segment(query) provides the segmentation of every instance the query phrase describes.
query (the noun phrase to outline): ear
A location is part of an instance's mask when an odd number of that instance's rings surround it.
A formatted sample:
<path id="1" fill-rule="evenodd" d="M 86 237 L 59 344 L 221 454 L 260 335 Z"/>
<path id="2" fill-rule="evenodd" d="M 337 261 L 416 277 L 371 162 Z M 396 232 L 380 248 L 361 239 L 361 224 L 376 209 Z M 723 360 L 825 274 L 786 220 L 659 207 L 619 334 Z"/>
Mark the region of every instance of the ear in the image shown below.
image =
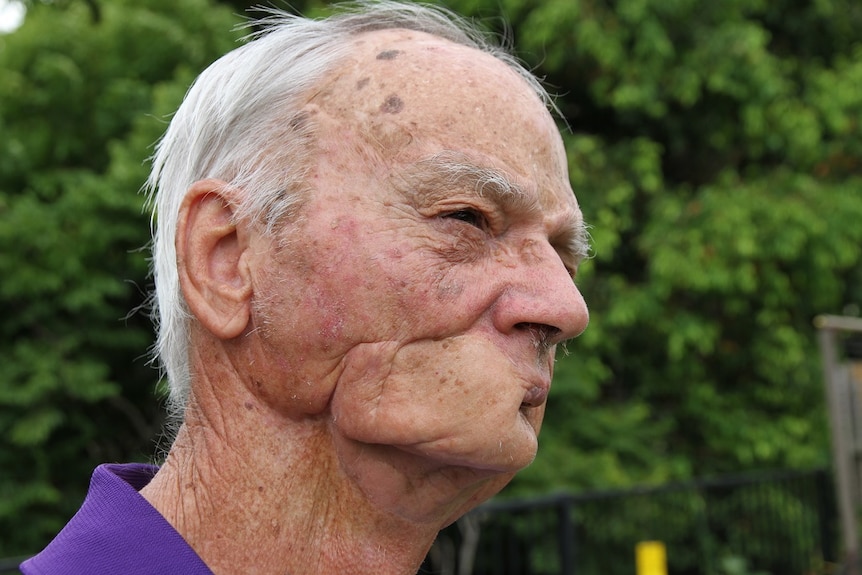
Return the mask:
<path id="1" fill-rule="evenodd" d="M 176 239 L 177 262 L 181 289 L 191 312 L 204 328 L 220 339 L 229 339 L 239 336 L 249 323 L 252 288 L 251 277 L 248 267 L 248 235 L 245 227 L 237 224 L 230 199 L 230 188 L 225 182 L 209 179 L 196 182 L 188 191 L 180 208 Z"/>

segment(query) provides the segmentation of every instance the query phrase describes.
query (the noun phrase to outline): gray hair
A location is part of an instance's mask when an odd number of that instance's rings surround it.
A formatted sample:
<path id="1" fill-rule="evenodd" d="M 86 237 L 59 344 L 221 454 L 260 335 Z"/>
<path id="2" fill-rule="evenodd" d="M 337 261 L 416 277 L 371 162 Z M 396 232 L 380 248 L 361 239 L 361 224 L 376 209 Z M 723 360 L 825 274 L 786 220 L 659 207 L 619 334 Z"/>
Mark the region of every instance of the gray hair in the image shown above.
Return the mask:
<path id="1" fill-rule="evenodd" d="M 171 410 L 181 416 L 190 395 L 191 376 L 189 361 L 189 312 L 180 288 L 174 243 L 179 209 L 187 190 L 196 181 L 214 177 L 244 191 L 236 210 L 237 217 L 261 223 L 270 234 L 281 219 L 298 210 L 303 194 L 313 135 L 300 112 L 306 96 L 347 54 L 352 36 L 368 31 L 403 28 L 424 32 L 493 55 L 516 71 L 548 107 L 555 108 L 539 80 L 490 36 L 444 8 L 386 0 L 343 4 L 335 15 L 317 21 L 272 9 L 256 24 L 261 31 L 251 34 L 247 43 L 214 62 L 196 79 L 155 150 L 152 169 L 146 185 L 153 210 L 152 262 L 155 288 L 153 316 L 157 332 L 154 354 L 168 379 Z"/>

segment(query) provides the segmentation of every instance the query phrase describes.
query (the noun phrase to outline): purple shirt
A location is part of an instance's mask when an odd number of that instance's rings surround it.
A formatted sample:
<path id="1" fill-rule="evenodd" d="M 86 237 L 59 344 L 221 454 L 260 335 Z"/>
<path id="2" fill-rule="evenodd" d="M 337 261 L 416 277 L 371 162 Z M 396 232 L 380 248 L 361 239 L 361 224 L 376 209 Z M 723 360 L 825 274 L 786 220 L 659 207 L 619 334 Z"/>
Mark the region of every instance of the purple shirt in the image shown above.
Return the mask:
<path id="1" fill-rule="evenodd" d="M 137 492 L 150 481 L 157 471 L 157 467 L 141 464 L 107 464 L 98 466 L 93 474 L 88 494 L 81 508 L 44 551 L 20 565 L 24 575 L 149 575 L 160 574 L 213 575 L 211 571 L 177 531 Z"/>

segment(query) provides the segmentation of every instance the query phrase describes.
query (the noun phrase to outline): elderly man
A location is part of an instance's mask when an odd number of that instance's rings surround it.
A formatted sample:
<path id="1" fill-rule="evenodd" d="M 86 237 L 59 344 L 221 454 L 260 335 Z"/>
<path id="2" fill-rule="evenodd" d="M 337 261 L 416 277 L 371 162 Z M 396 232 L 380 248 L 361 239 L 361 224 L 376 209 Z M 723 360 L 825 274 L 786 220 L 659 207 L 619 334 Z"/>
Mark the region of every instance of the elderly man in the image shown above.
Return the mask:
<path id="1" fill-rule="evenodd" d="M 440 529 L 498 491 L 534 457 L 557 344 L 582 332 L 589 316 L 572 278 L 587 249 L 583 221 L 568 181 L 564 149 L 539 83 L 510 57 L 443 10 L 386 2 L 362 5 L 320 22 L 273 13 L 259 37 L 216 62 L 200 76 L 172 121 L 156 153 L 152 178 L 158 223 L 154 246 L 160 352 L 182 422 L 162 468 L 115 464 L 97 468 L 84 508 L 43 553 L 23 566 L 24 573 L 414 574 Z"/>

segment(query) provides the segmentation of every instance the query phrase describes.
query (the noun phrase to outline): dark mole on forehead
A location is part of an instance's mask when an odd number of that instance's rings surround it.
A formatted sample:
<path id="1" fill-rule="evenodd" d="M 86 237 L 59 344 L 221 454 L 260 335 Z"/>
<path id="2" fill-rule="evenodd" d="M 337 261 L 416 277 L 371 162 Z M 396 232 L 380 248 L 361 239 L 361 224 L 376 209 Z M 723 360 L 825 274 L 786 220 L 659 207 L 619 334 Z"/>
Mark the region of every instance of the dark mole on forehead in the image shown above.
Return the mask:
<path id="1" fill-rule="evenodd" d="M 404 105 L 403 101 L 395 94 L 391 94 L 393 95 L 388 96 L 385 101 L 381 104 L 380 109 L 381 112 L 386 113 L 397 114 L 403 109 Z"/>
<path id="2" fill-rule="evenodd" d="M 395 60 L 402 51 L 398 50 L 386 50 L 377 54 L 376 59 L 381 60 Z"/>
<path id="3" fill-rule="evenodd" d="M 294 115 L 288 120 L 288 124 L 291 129 L 299 131 L 307 127 L 309 120 L 310 114 L 306 111 L 301 111 Z"/>

